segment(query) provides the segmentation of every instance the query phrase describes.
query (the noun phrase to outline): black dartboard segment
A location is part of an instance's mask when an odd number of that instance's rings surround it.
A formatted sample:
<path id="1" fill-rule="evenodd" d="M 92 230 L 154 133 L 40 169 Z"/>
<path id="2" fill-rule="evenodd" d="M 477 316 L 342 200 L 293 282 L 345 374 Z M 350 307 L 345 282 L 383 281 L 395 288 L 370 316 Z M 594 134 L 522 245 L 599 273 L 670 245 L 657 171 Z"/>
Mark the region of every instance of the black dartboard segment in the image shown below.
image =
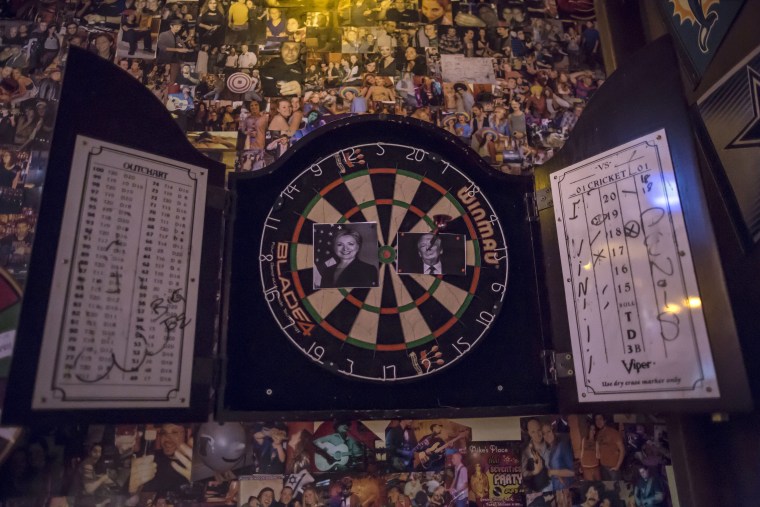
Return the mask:
<path id="1" fill-rule="evenodd" d="M 455 166 L 440 155 L 408 144 L 378 142 L 347 146 L 320 159 L 302 171 L 281 190 L 282 195 L 265 219 L 259 254 L 262 290 L 271 312 L 283 333 L 311 360 L 345 376 L 384 382 L 415 379 L 441 370 L 466 356 L 488 332 L 500 311 L 507 284 L 508 265 L 507 244 L 499 222 L 485 192 Z M 376 224 L 377 236 L 370 249 L 373 255 L 367 260 L 378 269 L 378 286 L 369 288 L 315 288 L 313 281 L 318 260 L 332 246 L 315 233 L 315 224 L 331 224 L 329 238 L 356 224 Z M 410 233 L 420 238 L 423 233 L 446 234 L 448 238 L 460 238 L 461 252 L 443 251 L 442 256 L 461 254 L 463 274 L 400 273 L 395 262 L 401 255 L 419 259 L 416 247 L 399 248 L 398 235 Z"/>
<path id="2" fill-rule="evenodd" d="M 364 115 L 331 122 L 300 142 L 264 172 L 232 175 L 230 185 L 233 201 L 226 248 L 224 364 L 220 410 L 230 418 L 265 417 L 297 418 L 332 417 L 339 413 L 382 417 L 399 410 L 412 411 L 418 416 L 449 413 L 451 406 L 483 414 L 530 412 L 554 398 L 544 383 L 540 351 L 544 349 L 532 227 L 527 215 L 526 194 L 532 190 L 532 180 L 496 173 L 456 138 L 415 119 Z M 432 274 L 422 258 L 438 248 L 443 253 Z M 362 263 L 353 271 L 340 260 L 353 252 Z M 347 229 L 357 234 L 344 246 Z"/>

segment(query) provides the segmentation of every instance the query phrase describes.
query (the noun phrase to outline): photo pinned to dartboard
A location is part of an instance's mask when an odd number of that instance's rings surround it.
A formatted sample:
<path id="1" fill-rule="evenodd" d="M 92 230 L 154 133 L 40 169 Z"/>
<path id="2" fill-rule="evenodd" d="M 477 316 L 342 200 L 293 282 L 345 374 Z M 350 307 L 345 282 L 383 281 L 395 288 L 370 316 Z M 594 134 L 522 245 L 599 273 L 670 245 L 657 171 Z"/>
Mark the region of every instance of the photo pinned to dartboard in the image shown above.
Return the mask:
<path id="1" fill-rule="evenodd" d="M 378 257 L 377 223 L 371 222 L 363 223 L 345 223 L 331 224 L 317 223 L 313 225 L 314 242 L 313 285 L 314 289 L 337 288 L 373 288 L 379 286 Z"/>
<path id="2" fill-rule="evenodd" d="M 460 234 L 429 232 L 425 233 L 399 232 L 397 238 L 397 246 L 398 252 L 396 269 L 399 274 L 452 275 L 466 275 L 466 247 L 464 235 Z"/>

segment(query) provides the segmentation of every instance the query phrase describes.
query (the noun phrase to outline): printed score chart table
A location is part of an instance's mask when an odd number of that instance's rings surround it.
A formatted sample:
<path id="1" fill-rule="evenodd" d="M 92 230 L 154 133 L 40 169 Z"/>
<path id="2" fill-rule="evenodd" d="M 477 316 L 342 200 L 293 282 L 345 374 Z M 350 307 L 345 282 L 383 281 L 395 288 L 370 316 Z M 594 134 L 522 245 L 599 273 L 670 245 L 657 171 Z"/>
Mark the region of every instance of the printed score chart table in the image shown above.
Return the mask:
<path id="1" fill-rule="evenodd" d="M 651 134 L 552 174 L 551 181 L 559 240 L 579 399 L 583 401 L 607 401 L 668 398 L 718 398 L 719 393 L 673 169 L 664 129 Z"/>
<path id="2" fill-rule="evenodd" d="M 33 403 L 35 409 L 79 408 L 189 407 L 201 247 L 206 189 L 206 170 L 79 135 L 74 154 L 49 303 Z"/>

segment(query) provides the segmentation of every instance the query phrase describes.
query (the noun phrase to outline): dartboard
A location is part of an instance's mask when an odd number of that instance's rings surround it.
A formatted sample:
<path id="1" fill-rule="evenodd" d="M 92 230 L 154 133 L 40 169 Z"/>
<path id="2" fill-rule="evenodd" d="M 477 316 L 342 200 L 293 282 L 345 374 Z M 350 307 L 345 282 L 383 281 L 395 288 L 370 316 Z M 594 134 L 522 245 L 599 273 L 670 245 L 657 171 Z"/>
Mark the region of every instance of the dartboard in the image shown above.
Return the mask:
<path id="1" fill-rule="evenodd" d="M 548 348 L 537 280 L 539 231 L 531 202 L 533 179 L 494 171 L 470 147 L 430 123 L 396 116 L 357 115 L 329 122 L 293 144 L 282 157 L 263 170 L 231 175 L 224 281 L 220 412 L 233 420 L 252 418 L 256 420 L 350 416 L 395 417 L 401 411 L 414 411 L 414 417 L 438 417 L 452 407 L 473 414 L 513 413 L 516 406 L 551 403 L 553 392 L 545 386 L 542 351 Z"/>
<path id="2" fill-rule="evenodd" d="M 486 338 L 501 309 L 508 278 L 508 248 L 500 222 L 488 199 L 488 189 L 479 187 L 458 167 L 438 153 L 398 141 L 347 144 L 311 162 L 283 187 L 262 224 L 259 259 L 262 294 L 283 335 L 310 360 L 338 375 L 377 382 L 409 381 L 439 372 L 463 359 Z"/>

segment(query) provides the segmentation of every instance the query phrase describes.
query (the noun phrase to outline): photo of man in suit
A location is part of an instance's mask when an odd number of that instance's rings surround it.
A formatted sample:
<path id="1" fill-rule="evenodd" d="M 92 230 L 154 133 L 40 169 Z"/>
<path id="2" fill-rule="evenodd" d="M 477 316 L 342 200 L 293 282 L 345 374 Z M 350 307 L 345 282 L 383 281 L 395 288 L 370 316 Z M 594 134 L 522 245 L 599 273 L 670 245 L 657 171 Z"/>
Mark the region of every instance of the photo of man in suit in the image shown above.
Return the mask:
<path id="1" fill-rule="evenodd" d="M 424 234 L 418 239 L 417 246 L 418 252 L 423 264 L 423 272 L 426 274 L 436 275 L 443 274 L 443 267 L 441 258 L 443 251 L 441 238 L 433 234 Z"/>
<path id="2" fill-rule="evenodd" d="M 465 248 L 464 237 L 459 234 L 440 234 L 432 233 L 399 233 L 398 242 L 398 262 L 397 269 L 400 274 L 424 274 L 433 276 L 440 275 L 465 275 Z"/>

